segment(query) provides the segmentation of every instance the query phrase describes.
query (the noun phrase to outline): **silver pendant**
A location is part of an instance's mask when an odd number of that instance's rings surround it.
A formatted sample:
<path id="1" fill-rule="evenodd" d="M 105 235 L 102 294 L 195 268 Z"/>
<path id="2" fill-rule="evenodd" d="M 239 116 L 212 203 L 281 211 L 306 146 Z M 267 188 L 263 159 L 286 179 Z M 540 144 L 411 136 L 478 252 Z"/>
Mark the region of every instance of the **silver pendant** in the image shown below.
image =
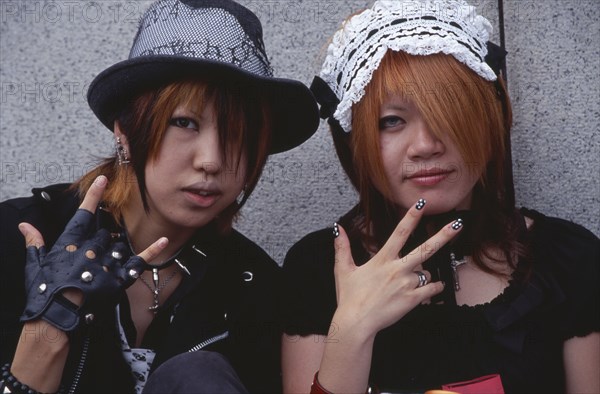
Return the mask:
<path id="1" fill-rule="evenodd" d="M 454 287 L 455 291 L 459 291 L 460 290 L 460 286 L 458 273 L 457 268 L 462 265 L 466 263 L 466 259 L 465 258 L 458 260 L 456 258 L 455 254 L 451 252 L 450 255 L 450 265 L 452 269 L 454 282 Z"/>

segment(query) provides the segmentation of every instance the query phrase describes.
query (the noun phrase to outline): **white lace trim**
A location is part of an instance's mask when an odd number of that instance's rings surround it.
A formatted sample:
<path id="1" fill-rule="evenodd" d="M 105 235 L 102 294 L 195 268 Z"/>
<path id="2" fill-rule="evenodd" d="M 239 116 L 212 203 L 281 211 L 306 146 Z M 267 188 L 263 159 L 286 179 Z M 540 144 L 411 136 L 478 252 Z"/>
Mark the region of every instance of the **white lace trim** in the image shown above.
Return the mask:
<path id="1" fill-rule="evenodd" d="M 483 61 L 487 53 L 487 42 L 492 29 L 490 22 L 485 18 L 476 14 L 476 9 L 462 0 L 420 1 L 381 0 L 376 2 L 371 9 L 366 10 L 347 21 L 335 34 L 328 48 L 327 55 L 319 76 L 333 89 L 340 102 L 333 116 L 347 133 L 351 130 L 351 107 L 364 96 L 365 89 L 388 49 L 395 51 L 401 51 L 414 55 L 428 55 L 436 53 L 450 54 L 486 80 L 493 81 L 497 78 L 493 70 Z"/>

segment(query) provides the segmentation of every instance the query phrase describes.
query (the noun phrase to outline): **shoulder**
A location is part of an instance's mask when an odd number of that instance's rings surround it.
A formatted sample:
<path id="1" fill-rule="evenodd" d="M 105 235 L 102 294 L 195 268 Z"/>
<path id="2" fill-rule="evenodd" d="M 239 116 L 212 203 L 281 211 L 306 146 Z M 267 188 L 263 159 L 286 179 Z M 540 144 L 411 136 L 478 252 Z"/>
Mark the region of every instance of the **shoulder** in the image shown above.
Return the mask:
<path id="1" fill-rule="evenodd" d="M 223 256 L 228 266 L 245 279 L 252 277 L 252 282 L 256 285 L 263 284 L 261 285 L 270 286 L 279 281 L 280 271 L 280 267 L 261 247 L 244 235 L 236 230 L 231 230 L 233 231 L 224 237 L 222 247 Z"/>
<path id="2" fill-rule="evenodd" d="M 69 190 L 69 184 L 58 184 L 40 188 L 33 188 L 31 196 L 27 197 L 11 199 L 0 203 L 0 238 L 5 239 L 19 234 L 17 227 L 18 223 L 23 222 L 28 222 L 35 226 L 44 235 L 46 243 L 53 243 L 54 239 L 60 234 L 65 224 L 70 218 L 78 205 L 78 199 L 76 195 Z"/>
<path id="3" fill-rule="evenodd" d="M 302 277 L 308 280 L 319 278 L 326 280 L 333 275 L 333 267 L 335 254 L 334 249 L 334 238 L 331 228 L 326 228 L 308 234 L 301 239 L 292 246 L 287 253 L 283 265 L 283 269 L 284 275 L 289 277 L 292 281 L 303 281 Z"/>
<path id="4" fill-rule="evenodd" d="M 334 258 L 334 238 L 331 228 L 327 228 L 306 235 L 291 248 L 287 254 L 283 266 L 283 279 L 284 287 L 282 300 L 285 305 L 284 320 L 284 331 L 290 335 L 327 334 L 336 305 L 335 281 L 333 272 Z"/>
<path id="5" fill-rule="evenodd" d="M 587 229 L 582 226 L 567 220 L 559 218 L 547 216 L 534 210 L 522 209 L 521 211 L 524 216 L 532 219 L 533 223 L 530 229 L 534 250 L 534 252 L 539 253 L 549 258 L 564 268 L 575 265 L 590 265 L 597 269 L 600 258 L 600 239 Z"/>
<path id="6" fill-rule="evenodd" d="M 597 284 L 600 277 L 600 240 L 592 232 L 577 224 L 563 219 L 546 216 L 536 211 L 523 209 L 522 213 L 533 220 L 533 224 L 530 228 L 531 240 L 531 252 L 534 260 L 533 267 L 539 278 L 543 279 L 541 283 L 553 290 L 554 300 L 560 300 L 561 309 L 558 327 L 565 339 L 577 336 L 584 336 L 592 332 L 600 330 L 600 316 L 597 312 L 600 305 L 600 294 L 597 289 Z"/>
<path id="7" fill-rule="evenodd" d="M 277 266 L 276 262 L 272 259 L 266 251 L 253 241 L 238 231 L 234 229 L 231 233 L 227 235 L 227 242 L 229 245 L 229 250 L 236 255 L 244 257 L 251 260 L 257 264 L 268 266 Z"/>
<path id="8" fill-rule="evenodd" d="M 308 234 L 293 245 L 288 252 L 285 259 L 284 267 L 289 263 L 291 264 L 298 259 L 306 261 L 309 260 L 313 264 L 318 263 L 320 258 L 324 258 L 329 255 L 333 256 L 333 248 L 334 238 L 331 228 L 326 228 Z"/>

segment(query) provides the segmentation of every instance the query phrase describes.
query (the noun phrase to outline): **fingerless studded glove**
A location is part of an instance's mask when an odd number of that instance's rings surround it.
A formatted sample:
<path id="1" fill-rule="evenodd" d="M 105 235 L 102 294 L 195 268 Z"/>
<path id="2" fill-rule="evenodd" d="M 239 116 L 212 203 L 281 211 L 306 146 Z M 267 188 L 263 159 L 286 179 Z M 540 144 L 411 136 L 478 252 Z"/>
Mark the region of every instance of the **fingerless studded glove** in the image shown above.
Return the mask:
<path id="1" fill-rule="evenodd" d="M 95 305 L 117 304 L 122 291 L 131 285 L 143 270 L 144 260 L 137 256 L 132 256 L 126 244 L 120 241 L 114 241 L 110 233 L 104 228 L 93 233 L 94 215 L 89 211 L 79 208 L 48 254 L 45 247 L 28 246 L 26 254 L 25 276 L 27 296 L 27 303 L 20 321 L 25 322 L 40 318 L 66 332 L 74 330 L 79 324 L 81 315 L 85 312 L 92 313 Z M 69 301 L 60 294 L 64 289 L 79 289 L 83 294 L 83 304 L 79 307 Z"/>

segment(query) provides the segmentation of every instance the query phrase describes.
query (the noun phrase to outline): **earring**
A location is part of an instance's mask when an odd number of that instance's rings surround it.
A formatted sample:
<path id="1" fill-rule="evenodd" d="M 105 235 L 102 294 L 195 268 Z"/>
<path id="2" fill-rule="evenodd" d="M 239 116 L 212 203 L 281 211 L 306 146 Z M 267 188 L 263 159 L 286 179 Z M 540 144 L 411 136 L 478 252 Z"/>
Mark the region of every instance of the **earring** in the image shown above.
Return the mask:
<path id="1" fill-rule="evenodd" d="M 236 203 L 239 205 L 237 206 L 241 205 L 241 204 L 244 199 L 246 195 L 247 188 L 247 184 L 246 186 L 245 184 L 242 190 L 239 195 L 238 195 L 236 199 Z"/>
<path id="2" fill-rule="evenodd" d="M 125 164 L 125 165 L 130 163 L 129 159 L 127 155 L 127 150 L 123 145 L 121 142 L 121 138 L 117 136 L 116 144 L 116 148 L 115 146 L 118 163 L 119 166 Z"/>

